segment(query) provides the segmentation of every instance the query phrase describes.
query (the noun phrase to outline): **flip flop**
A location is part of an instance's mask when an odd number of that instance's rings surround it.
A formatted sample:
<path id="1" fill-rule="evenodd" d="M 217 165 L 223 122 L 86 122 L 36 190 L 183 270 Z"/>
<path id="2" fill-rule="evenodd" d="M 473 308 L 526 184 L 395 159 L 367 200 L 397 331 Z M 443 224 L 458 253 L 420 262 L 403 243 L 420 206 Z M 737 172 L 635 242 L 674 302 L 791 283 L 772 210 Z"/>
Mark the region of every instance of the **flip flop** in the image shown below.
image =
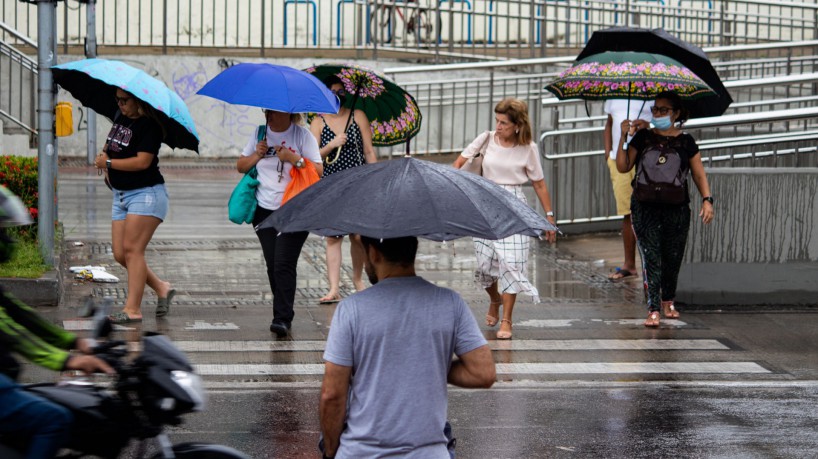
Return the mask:
<path id="1" fill-rule="evenodd" d="M 136 318 L 131 318 L 127 313 L 123 311 L 118 311 L 120 312 L 113 313 L 108 316 L 108 319 L 114 324 L 137 323 L 142 323 L 142 317 Z"/>
<path id="2" fill-rule="evenodd" d="M 162 317 L 166 316 L 169 312 L 171 302 L 176 293 L 176 289 L 170 289 L 166 298 L 157 298 L 157 305 L 155 313 L 156 317 Z"/>
<path id="3" fill-rule="evenodd" d="M 608 276 L 608 280 L 613 282 L 622 280 L 628 278 L 637 276 L 637 273 L 624 269 L 617 267 L 615 272 Z"/>
<path id="4" fill-rule="evenodd" d="M 340 296 L 336 296 L 336 297 L 329 299 L 323 299 L 319 300 L 319 304 L 332 304 L 337 303 L 341 301 L 341 297 Z"/>

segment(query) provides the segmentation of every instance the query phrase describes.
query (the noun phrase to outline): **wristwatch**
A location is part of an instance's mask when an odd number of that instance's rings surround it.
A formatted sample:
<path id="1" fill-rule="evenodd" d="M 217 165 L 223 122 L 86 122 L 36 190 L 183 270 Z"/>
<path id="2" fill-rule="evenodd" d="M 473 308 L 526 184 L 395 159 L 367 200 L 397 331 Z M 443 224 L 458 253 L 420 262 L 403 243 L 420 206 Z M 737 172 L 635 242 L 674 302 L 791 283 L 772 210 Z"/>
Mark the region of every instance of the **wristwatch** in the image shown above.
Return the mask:
<path id="1" fill-rule="evenodd" d="M 706 201 L 708 202 L 712 205 L 714 204 L 714 200 L 712 196 L 706 196 L 708 197 L 703 197 L 702 202 Z"/>
<path id="2" fill-rule="evenodd" d="M 106 161 L 106 169 L 110 170 L 112 167 L 112 161 L 113 160 L 109 159 L 107 160 Z"/>
<path id="3" fill-rule="evenodd" d="M 552 211 L 547 211 L 546 213 L 546 217 L 554 217 L 555 215 L 556 214 Z"/>
<path id="4" fill-rule="evenodd" d="M 295 167 L 300 169 L 301 168 L 305 165 L 303 157 L 302 157 L 298 159 L 295 164 Z"/>

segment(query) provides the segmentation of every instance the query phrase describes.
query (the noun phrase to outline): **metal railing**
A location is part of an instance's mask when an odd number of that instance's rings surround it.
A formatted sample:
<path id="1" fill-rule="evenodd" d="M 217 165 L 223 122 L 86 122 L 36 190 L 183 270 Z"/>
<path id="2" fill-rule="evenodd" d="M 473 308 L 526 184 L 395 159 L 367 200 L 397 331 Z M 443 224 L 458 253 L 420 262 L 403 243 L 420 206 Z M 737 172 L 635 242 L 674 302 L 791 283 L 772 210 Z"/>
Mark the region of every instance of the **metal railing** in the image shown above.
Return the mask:
<path id="1" fill-rule="evenodd" d="M 663 28 L 685 40 L 702 46 L 815 39 L 818 25 L 816 2 L 744 0 L 679 0 L 666 2 L 662 0 L 301 0 L 117 0 L 97 3 L 98 44 L 102 52 L 112 52 L 105 48 L 146 47 L 163 53 L 182 48 L 208 48 L 218 52 L 262 56 L 279 55 L 284 50 L 312 50 L 341 49 L 358 51 L 357 57 L 371 57 L 381 51 L 414 53 L 437 60 L 456 56 L 535 57 L 553 54 L 556 48 L 580 48 L 594 30 L 619 25 Z M 58 2 L 58 35 L 63 55 L 72 47 L 82 47 L 85 34 L 85 5 L 74 0 Z M 27 3 L 5 0 L 0 11 L 1 19 L 30 37 L 36 37 L 36 6 Z"/>
<path id="2" fill-rule="evenodd" d="M 3 89 L 0 93 L 0 117 L 4 122 L 4 132 L 13 132 L 17 127 L 31 136 L 36 135 L 37 78 L 37 62 L 10 45 L 5 39 L 13 39 L 18 42 L 22 42 L 36 49 L 36 45 L 21 34 L 4 23 L 0 22 L 0 67 L 0 85 Z"/>
<path id="3" fill-rule="evenodd" d="M 818 123 L 818 107 L 804 109 L 786 110 L 764 113 L 742 114 L 692 120 L 684 128 L 697 139 L 704 164 L 709 167 L 818 167 Z M 545 176 L 559 220 L 558 224 L 568 224 L 598 222 L 621 219 L 616 212 L 604 150 L 600 149 L 554 154 L 549 149 L 551 132 L 541 135 L 539 145 L 542 153 Z M 738 135 L 701 139 L 700 134 L 720 129 L 726 133 L 726 128 L 732 128 Z M 579 129 L 577 134 L 602 139 L 603 127 Z"/>
<path id="4" fill-rule="evenodd" d="M 495 103 L 505 97 L 514 97 L 525 100 L 528 104 L 534 130 L 562 129 L 561 119 L 568 118 L 576 125 L 599 122 L 603 104 L 597 102 L 586 105 L 576 100 L 559 101 L 549 97 L 543 105 L 544 88 L 555 75 L 554 71 L 539 73 L 537 69 L 571 62 L 573 58 L 561 57 L 486 63 L 454 64 L 385 69 L 388 76 L 400 82 L 401 86 L 414 95 L 424 116 L 424 121 L 421 131 L 413 141 L 412 151 L 421 154 L 455 153 L 460 151 L 479 133 L 493 126 L 493 108 Z M 789 75 L 772 78 L 737 81 L 729 81 L 725 83 L 736 101 L 729 113 L 757 110 L 807 107 L 816 105 L 816 101 L 808 96 L 815 94 L 818 74 Z M 791 44 L 790 48 L 810 50 L 818 45 L 818 41 Z M 771 73 L 769 67 L 755 65 L 761 74 Z M 782 66 L 777 69 L 783 72 L 793 68 L 806 69 L 801 66 Z M 568 145 L 576 151 L 586 149 L 585 145 Z M 424 82 L 411 81 L 412 76 L 423 76 Z M 717 63 L 729 68 L 730 62 Z M 725 55 L 730 51 L 719 49 Z M 464 75 L 485 75 L 464 77 Z"/>

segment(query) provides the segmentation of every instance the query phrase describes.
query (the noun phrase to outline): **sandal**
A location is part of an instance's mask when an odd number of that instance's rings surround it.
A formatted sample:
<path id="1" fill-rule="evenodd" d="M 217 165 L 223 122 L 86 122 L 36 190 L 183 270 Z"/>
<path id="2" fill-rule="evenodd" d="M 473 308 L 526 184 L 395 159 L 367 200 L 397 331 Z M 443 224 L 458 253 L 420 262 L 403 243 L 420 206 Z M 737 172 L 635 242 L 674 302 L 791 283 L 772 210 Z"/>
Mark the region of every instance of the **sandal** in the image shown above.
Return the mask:
<path id="1" fill-rule="evenodd" d="M 675 319 L 680 317 L 680 313 L 675 309 L 674 300 L 668 301 L 661 301 L 662 312 L 665 318 Z"/>
<path id="2" fill-rule="evenodd" d="M 166 316 L 169 312 L 171 302 L 176 293 L 176 289 L 170 289 L 166 298 L 157 298 L 157 305 L 155 313 L 155 317 L 162 317 Z"/>
<path id="3" fill-rule="evenodd" d="M 509 331 L 498 330 L 496 334 L 496 339 L 501 340 L 507 340 L 512 338 L 512 333 L 513 332 Z M 510 328 L 512 327 L 512 323 L 511 321 L 506 319 L 502 319 L 501 322 L 506 322 L 508 323 Z"/>
<path id="4" fill-rule="evenodd" d="M 497 325 L 499 321 L 499 316 L 493 316 L 488 313 L 486 315 L 486 325 L 489 327 L 493 327 Z M 499 308 L 502 303 L 503 302 L 490 302 L 490 310 L 492 306 L 497 305 L 498 311 L 499 314 Z"/>
<path id="5" fill-rule="evenodd" d="M 618 281 L 637 276 L 637 273 L 623 268 L 617 267 L 614 273 L 613 273 L 608 276 L 608 280 L 613 282 L 614 281 Z"/>
<path id="6" fill-rule="evenodd" d="M 337 294 L 331 295 L 327 295 L 319 299 L 319 304 L 330 304 L 337 303 L 341 301 L 341 295 L 336 293 Z"/>
<path id="7" fill-rule="evenodd" d="M 658 328 L 660 323 L 659 311 L 651 311 L 648 316 L 648 317 L 644 323 L 644 327 Z"/>
<path id="8" fill-rule="evenodd" d="M 109 321 L 113 324 L 138 323 L 142 323 L 142 317 L 134 318 L 130 317 L 127 313 L 123 311 L 118 311 L 120 312 L 113 313 L 108 316 Z"/>

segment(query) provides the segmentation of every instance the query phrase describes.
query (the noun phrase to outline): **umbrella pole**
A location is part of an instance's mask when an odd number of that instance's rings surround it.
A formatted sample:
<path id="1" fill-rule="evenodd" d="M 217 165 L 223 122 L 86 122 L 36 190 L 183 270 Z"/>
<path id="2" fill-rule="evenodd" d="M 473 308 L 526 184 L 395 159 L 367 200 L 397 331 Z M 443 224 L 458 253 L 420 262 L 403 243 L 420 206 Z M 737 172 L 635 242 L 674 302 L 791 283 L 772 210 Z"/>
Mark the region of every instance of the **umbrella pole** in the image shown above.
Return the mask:
<path id="1" fill-rule="evenodd" d="M 630 107 L 631 95 L 633 84 L 632 79 L 629 83 L 629 87 L 627 103 L 627 114 L 628 120 L 630 117 Z M 626 163 L 627 167 L 629 162 L 628 157 L 628 146 L 629 142 L 628 138 L 630 129 L 626 135 L 625 141 L 623 144 L 623 152 L 625 153 Z M 642 113 L 640 108 L 640 112 L 637 116 Z"/>
<path id="2" fill-rule="evenodd" d="M 411 152 L 410 145 L 411 139 L 408 139 L 406 143 L 406 146 L 405 157 L 409 157 L 411 156 Z"/>
<path id="3" fill-rule="evenodd" d="M 343 131 L 346 135 L 346 132 L 349 127 L 354 116 L 355 106 L 359 97 L 359 87 L 357 84 L 353 97 L 353 101 L 351 105 L 350 112 Z M 330 165 L 336 162 L 340 156 L 340 152 L 343 146 L 339 146 L 336 150 L 334 155 L 332 159 L 327 159 L 326 164 Z"/>

